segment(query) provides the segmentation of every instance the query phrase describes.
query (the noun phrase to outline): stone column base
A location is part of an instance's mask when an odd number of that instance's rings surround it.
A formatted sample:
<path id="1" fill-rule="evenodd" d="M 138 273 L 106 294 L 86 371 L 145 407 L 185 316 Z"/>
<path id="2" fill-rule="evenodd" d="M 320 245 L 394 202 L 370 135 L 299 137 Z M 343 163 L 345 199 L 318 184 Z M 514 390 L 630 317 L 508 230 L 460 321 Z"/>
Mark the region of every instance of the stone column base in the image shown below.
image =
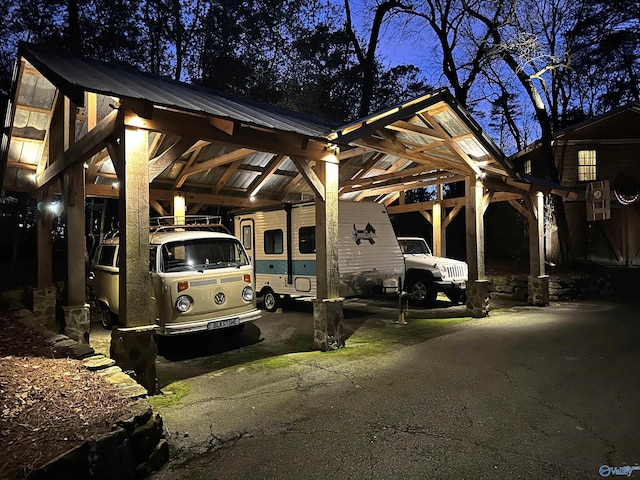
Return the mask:
<path id="1" fill-rule="evenodd" d="M 147 389 L 149 395 L 155 394 L 158 388 L 158 383 L 156 371 L 156 364 L 157 348 L 154 336 L 154 326 L 146 326 L 144 327 L 122 328 L 113 328 L 111 337 L 110 356 L 123 371 L 134 371 L 134 377 L 138 383 Z"/>
<path id="2" fill-rule="evenodd" d="M 488 316 L 490 311 L 489 298 L 489 280 L 476 280 L 467 284 L 466 295 L 467 299 L 466 306 L 467 304 L 467 309 L 472 317 L 479 318 Z"/>
<path id="3" fill-rule="evenodd" d="M 549 306 L 549 276 L 544 275 L 536 277 L 530 276 L 528 278 L 528 304 L 536 306 Z"/>
<path id="4" fill-rule="evenodd" d="M 344 317 L 343 310 L 343 298 L 337 299 L 326 299 L 322 300 L 316 299 L 313 300 L 314 341 L 314 348 L 321 351 L 336 350 L 345 346 L 344 338 L 343 321 Z"/>
<path id="5" fill-rule="evenodd" d="M 61 333 L 61 326 L 56 319 L 56 312 L 57 290 L 55 287 L 48 287 L 44 288 L 33 288 L 31 291 L 32 296 L 33 314 L 34 318 L 50 330 L 57 333 Z"/>
<path id="6" fill-rule="evenodd" d="M 89 345 L 90 341 L 90 320 L 89 305 L 87 304 L 77 306 L 63 306 L 65 322 L 64 332 L 67 336 L 80 344 Z"/>

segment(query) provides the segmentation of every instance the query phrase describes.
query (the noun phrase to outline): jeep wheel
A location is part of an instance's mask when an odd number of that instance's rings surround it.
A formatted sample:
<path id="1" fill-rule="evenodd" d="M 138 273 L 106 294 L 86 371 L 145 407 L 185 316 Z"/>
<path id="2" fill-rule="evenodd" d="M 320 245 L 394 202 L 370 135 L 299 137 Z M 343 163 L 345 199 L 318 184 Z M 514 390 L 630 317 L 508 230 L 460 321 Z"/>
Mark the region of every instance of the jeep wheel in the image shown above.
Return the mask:
<path id="1" fill-rule="evenodd" d="M 421 305 L 432 306 L 435 304 L 437 296 L 437 292 L 432 282 L 422 278 L 418 278 L 410 283 L 409 290 L 409 294 L 414 301 Z"/>
<path id="2" fill-rule="evenodd" d="M 276 294 L 271 290 L 267 290 L 264 294 L 263 298 L 264 306 L 265 310 L 269 312 L 275 312 L 279 305 L 279 300 Z"/>
<path id="3" fill-rule="evenodd" d="M 106 304 L 102 303 L 100 305 L 100 315 L 101 323 L 104 329 L 111 330 L 114 325 L 117 325 L 118 321 L 117 316 L 110 311 L 109 307 Z"/>

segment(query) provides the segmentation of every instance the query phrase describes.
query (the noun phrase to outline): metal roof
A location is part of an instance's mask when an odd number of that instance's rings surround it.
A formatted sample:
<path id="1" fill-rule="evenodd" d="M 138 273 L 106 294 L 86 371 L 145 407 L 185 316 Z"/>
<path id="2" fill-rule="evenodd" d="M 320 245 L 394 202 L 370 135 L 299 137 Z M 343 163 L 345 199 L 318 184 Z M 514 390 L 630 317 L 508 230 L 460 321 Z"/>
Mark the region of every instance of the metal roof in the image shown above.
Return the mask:
<path id="1" fill-rule="evenodd" d="M 155 75 L 145 73 L 126 65 L 110 63 L 81 57 L 67 52 L 29 44 L 22 44 L 18 54 L 28 61 L 78 106 L 84 106 L 84 92 L 91 92 L 123 98 L 149 101 L 155 105 L 178 108 L 186 111 L 202 113 L 230 119 L 268 128 L 297 133 L 308 136 L 322 138 L 338 125 L 337 123 L 221 92 Z"/>
<path id="2" fill-rule="evenodd" d="M 192 134 L 188 127 L 169 131 L 150 129 L 149 148 L 151 190 L 160 201 L 166 202 L 169 194 L 177 190 L 193 194 L 191 203 L 210 203 L 219 200 L 221 205 L 238 204 L 253 198 L 276 202 L 310 197 L 312 190 L 287 153 L 304 151 L 306 142 L 316 142 L 321 146 L 339 145 L 341 198 L 376 201 L 390 204 L 405 190 L 463 179 L 466 175 L 490 175 L 501 182 L 514 176 L 511 164 L 481 128 L 445 88 L 344 125 L 243 98 L 141 72 L 129 66 L 107 63 L 39 46 L 23 44 L 20 48 L 9 113 L 3 134 L 0 171 L 4 187 L 9 190 L 33 191 L 35 173 L 47 168 L 49 151 L 48 141 L 56 100 L 60 93 L 73 101 L 78 108 L 75 125 L 76 141 L 88 133 L 88 107 L 84 104 L 88 93 L 95 93 L 97 123 L 106 118 L 123 99 L 154 104 L 156 112 L 171 115 L 172 125 L 191 118 L 224 119 L 251 130 L 244 138 L 276 134 L 281 142 L 297 142 L 298 150 L 270 151 L 258 142 L 251 145 L 196 137 L 193 143 L 169 164 L 153 162 Z M 86 163 L 87 195 L 115 195 L 118 188 L 105 188 L 118 180 L 107 150 L 103 149 Z"/>

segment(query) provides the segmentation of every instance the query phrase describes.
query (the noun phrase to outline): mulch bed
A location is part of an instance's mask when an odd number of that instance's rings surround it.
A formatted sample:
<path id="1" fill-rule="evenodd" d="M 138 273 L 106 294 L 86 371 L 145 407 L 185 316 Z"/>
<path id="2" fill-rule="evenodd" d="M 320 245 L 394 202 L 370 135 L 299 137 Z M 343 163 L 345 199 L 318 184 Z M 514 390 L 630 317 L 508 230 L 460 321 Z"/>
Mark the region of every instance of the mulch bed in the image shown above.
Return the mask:
<path id="1" fill-rule="evenodd" d="M 84 369 L 80 360 L 60 358 L 55 349 L 47 344 L 40 335 L 18 323 L 9 313 L 0 311 L 0 407 L 2 414 L 0 421 L 0 479 L 12 479 L 25 478 L 29 472 L 44 465 L 95 435 L 110 431 L 118 419 L 127 413 L 131 400 L 97 374 Z"/>

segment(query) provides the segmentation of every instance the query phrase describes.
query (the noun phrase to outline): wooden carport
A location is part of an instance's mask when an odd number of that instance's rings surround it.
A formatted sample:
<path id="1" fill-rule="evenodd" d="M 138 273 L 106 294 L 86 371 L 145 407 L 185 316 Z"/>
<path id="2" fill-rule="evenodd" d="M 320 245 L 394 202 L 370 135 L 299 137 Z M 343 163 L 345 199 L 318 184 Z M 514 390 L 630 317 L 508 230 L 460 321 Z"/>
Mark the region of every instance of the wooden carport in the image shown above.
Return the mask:
<path id="1" fill-rule="evenodd" d="M 338 297 L 337 250 L 337 198 L 385 203 L 391 213 L 419 210 L 433 223 L 436 254 L 441 252 L 446 225 L 464 206 L 467 229 L 467 261 L 471 270 L 467 303 L 474 317 L 488 314 L 488 290 L 484 276 L 484 238 L 483 213 L 491 201 L 509 201 L 530 219 L 531 284 L 537 288 L 544 277 L 542 194 L 552 190 L 518 178 L 497 148 L 446 90 L 441 90 L 344 126 L 279 108 L 142 73 L 131 68 L 91 60 L 25 43 L 20 49 L 2 142 L 2 173 L 4 190 L 32 192 L 42 202 L 61 192 L 67 212 L 67 250 L 78 254 L 68 256 L 67 301 L 67 325 L 80 339 L 88 329 L 88 308 L 85 303 L 84 206 L 86 197 L 119 197 L 122 252 L 120 260 L 120 319 L 123 326 L 115 335 L 153 335 L 147 320 L 149 301 L 147 286 L 149 206 L 161 214 L 180 214 L 185 201 L 190 214 L 207 205 L 240 207 L 272 205 L 295 199 L 315 197 L 317 227 L 318 279 L 316 346 L 327 345 L 321 339 L 341 333 L 342 304 Z M 42 211 L 38 231 L 38 296 L 45 298 L 52 296 L 50 215 Z M 467 197 L 421 204 L 403 205 L 403 191 L 433 185 L 465 180 Z"/>

